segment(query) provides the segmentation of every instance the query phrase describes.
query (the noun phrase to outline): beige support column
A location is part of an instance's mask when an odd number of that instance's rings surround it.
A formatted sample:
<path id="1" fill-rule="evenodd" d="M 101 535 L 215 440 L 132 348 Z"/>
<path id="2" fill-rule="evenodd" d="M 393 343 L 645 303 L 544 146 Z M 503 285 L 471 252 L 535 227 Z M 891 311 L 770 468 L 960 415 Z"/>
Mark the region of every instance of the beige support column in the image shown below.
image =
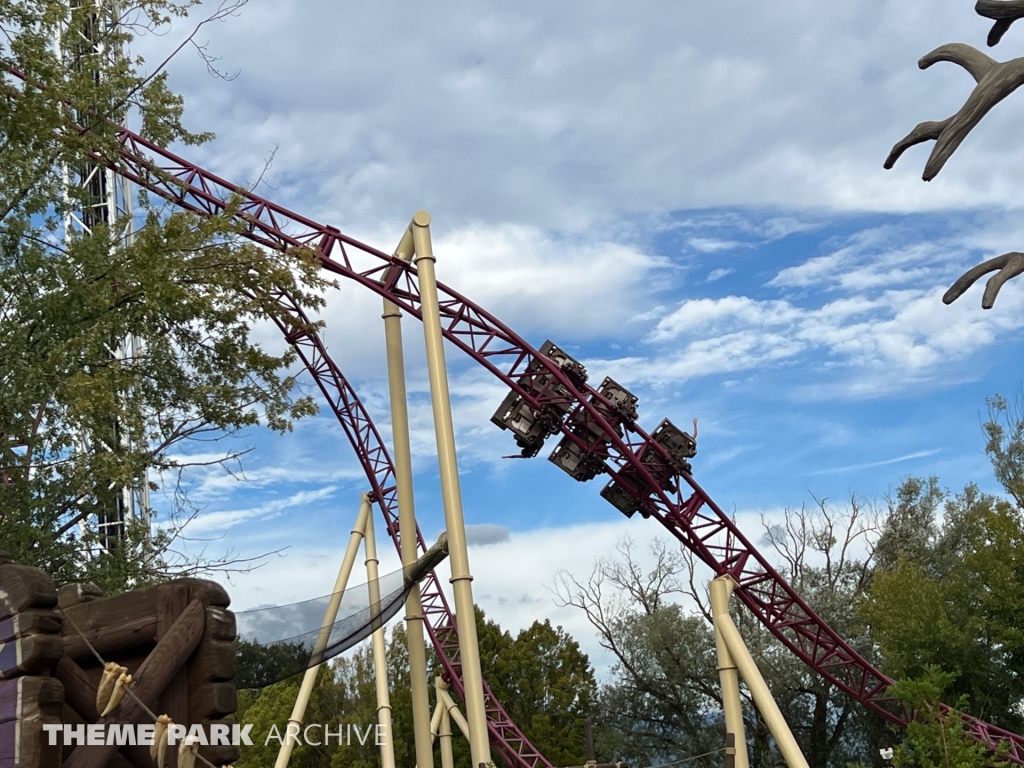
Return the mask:
<path id="1" fill-rule="evenodd" d="M 447 684 L 442 680 L 442 686 L 439 690 L 439 699 L 444 706 L 446 714 L 455 722 L 457 726 L 466 738 L 469 739 L 470 735 L 469 725 L 449 693 Z"/>
<path id="2" fill-rule="evenodd" d="M 389 385 L 402 562 L 405 567 L 416 561 L 418 554 L 409 426 L 401 320 L 401 314 L 397 306 L 385 298 L 383 306 Z M 406 623 L 416 764 L 420 768 L 433 768 L 433 757 L 424 630 L 424 621 L 419 582 L 409 592 L 406 602 Z M 412 239 L 408 228 L 394 255 L 406 262 L 412 258 Z"/>
<path id="3" fill-rule="evenodd" d="M 440 748 L 442 768 L 454 768 L 454 764 L 452 740 L 451 722 L 447 707 L 442 704 L 442 694 L 445 693 L 441 688 L 444 684 L 441 677 L 437 677 L 435 681 L 437 694 L 438 708 L 441 714 L 438 730 L 440 742 Z"/>
<path id="4" fill-rule="evenodd" d="M 789 768 L 809 768 L 800 748 L 728 612 L 728 599 L 735 587 L 735 582 L 730 576 L 717 577 L 711 584 L 713 596 L 717 589 L 720 604 L 724 594 L 725 611 L 715 610 L 713 601 L 713 612 L 716 630 L 721 636 L 748 688 L 760 712 Z M 737 750 L 737 759 L 742 750 Z"/>
<path id="5" fill-rule="evenodd" d="M 391 708 L 388 687 L 384 627 L 380 626 L 372 633 L 372 644 L 375 675 L 378 727 L 381 734 L 381 768 L 395 768 L 394 746 L 393 742 Z M 380 616 L 381 600 L 373 518 L 372 514 L 367 517 L 364 545 L 366 559 L 367 583 L 372 620 Z"/>
<path id="6" fill-rule="evenodd" d="M 369 494 L 363 493 L 358 514 L 325 614 L 321 629 L 314 646 L 312 657 L 316 657 L 323 653 L 329 639 L 358 551 L 370 514 Z M 301 725 L 316 679 L 320 664 L 306 670 L 286 730 L 275 764 L 275 768 L 286 768 L 296 741 L 295 737 Z"/>
<path id="7" fill-rule="evenodd" d="M 432 744 L 438 733 L 442 717 L 444 713 L 444 708 L 441 702 L 439 700 L 436 704 L 430 723 L 431 731 L 431 740 Z"/>
<path id="8" fill-rule="evenodd" d="M 728 617 L 729 600 L 735 581 L 723 577 L 710 582 L 710 600 L 714 624 L 715 638 L 726 728 L 726 733 L 734 735 L 736 748 L 735 761 L 735 768 L 749 768 L 749 759 L 742 710 L 737 668 L 719 629 L 719 616 L 723 614 Z"/>
<path id="9" fill-rule="evenodd" d="M 453 590 L 467 713 L 469 725 L 472 768 L 491 763 L 475 615 L 458 471 L 435 272 L 429 229 L 430 217 L 426 211 L 418 211 L 413 217 L 411 228 L 418 275 L 423 323 L 443 500 L 450 552 Z"/>

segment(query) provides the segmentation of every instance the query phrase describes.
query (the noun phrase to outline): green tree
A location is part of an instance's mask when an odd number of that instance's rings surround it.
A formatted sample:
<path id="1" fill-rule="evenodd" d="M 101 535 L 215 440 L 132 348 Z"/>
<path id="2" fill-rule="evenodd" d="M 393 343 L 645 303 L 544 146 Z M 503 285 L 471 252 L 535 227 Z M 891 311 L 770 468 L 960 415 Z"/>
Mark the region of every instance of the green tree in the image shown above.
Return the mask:
<path id="1" fill-rule="evenodd" d="M 947 687 L 952 696 L 968 701 L 967 712 L 1015 732 L 1024 725 L 1019 703 L 1024 697 L 1024 518 L 1018 508 L 1003 499 L 982 492 L 970 484 L 959 494 L 942 493 L 942 522 L 933 524 L 936 532 L 926 548 L 900 547 L 900 532 L 887 529 L 883 535 L 900 554 L 894 565 L 876 572 L 870 592 L 860 609 L 883 653 L 885 671 L 897 679 L 918 679 L 933 667 L 951 676 Z M 907 506 L 919 505 L 924 495 L 917 490 L 936 487 L 934 481 L 925 482 L 912 478 L 903 484 Z M 929 491 L 923 505 L 932 509 L 934 492 Z"/>
<path id="2" fill-rule="evenodd" d="M 583 610 L 598 633 L 599 641 L 615 658 L 611 681 L 601 688 L 597 735 L 600 759 L 657 764 L 712 752 L 722 747 L 723 730 L 715 644 L 705 593 L 692 556 L 658 541 L 653 548 L 654 566 L 643 569 L 629 540 L 619 543 L 619 557 L 600 561 L 586 582 L 562 573 L 558 587 L 563 602 Z M 837 511 L 822 500 L 817 510 L 787 511 L 781 523 L 764 522 L 765 538 L 786 578 L 824 619 L 870 659 L 873 652 L 870 639 L 854 610 L 855 598 L 867 590 L 872 570 L 872 550 L 877 524 L 876 515 L 854 498 L 848 511 Z M 809 669 L 734 602 L 734 619 L 812 767 L 843 766 L 861 756 L 883 724 Z M 753 766 L 769 766 L 782 764 L 766 726 L 748 700 L 745 713 Z M 684 600 L 700 609 L 695 614 L 681 607 Z M 717 764 L 718 754 L 705 758 L 702 764 Z"/>
<path id="3" fill-rule="evenodd" d="M 229 216 L 206 218 L 168 210 L 139 194 L 134 237 L 97 219 L 89 232 L 63 233 L 66 216 L 94 202 L 95 189 L 74 179 L 67 188 L 63 168 L 81 169 L 90 155 L 101 167 L 118 157 L 113 120 L 129 120 L 156 144 L 194 144 L 210 137 L 184 129 L 182 100 L 168 89 L 163 69 L 148 69 L 139 57 L 102 55 L 86 39 L 100 37 L 104 52 L 126 50 L 137 31 L 158 31 L 173 18 L 185 16 L 195 0 L 140 0 L 114 23 L 108 6 L 62 0 L 0 0 L 0 303 L 0 545 L 21 562 L 48 569 L 61 582 L 92 579 L 111 592 L 198 565 L 170 554 L 177 521 L 193 512 L 179 483 L 163 534 L 150 541 L 147 530 L 127 530 L 122 544 L 97 555 L 95 520 L 115 507 L 117 488 L 139 486 L 146 471 L 171 483 L 188 464 L 183 446 L 191 439 L 221 437 L 260 423 L 280 432 L 315 409 L 310 398 L 293 396 L 292 353 L 265 350 L 250 334 L 255 323 L 276 322 L 293 331 L 298 325 L 273 299 L 273 291 L 284 290 L 309 309 L 320 307 L 323 283 L 309 254 L 280 254 L 245 242 Z M 141 340 L 143 353 L 119 359 L 110 351 L 128 336 Z M 55 52 L 53 41 L 59 35 L 63 47 Z"/>
<path id="4" fill-rule="evenodd" d="M 527 737 L 554 765 L 579 765 L 583 763 L 583 719 L 593 714 L 596 685 L 589 661 L 569 634 L 547 622 L 536 622 L 513 637 L 476 610 L 484 676 Z M 378 720 L 371 644 L 367 642 L 321 669 L 305 721 L 331 725 L 332 733 L 348 725 L 358 726 L 362 732 Z M 299 686 L 299 676 L 257 692 L 243 692 L 237 718 L 254 724 L 253 733 L 259 735 L 252 747 L 243 747 L 240 767 L 255 768 L 272 765 L 279 745 L 275 739 L 267 746 L 262 743 L 273 724 L 282 734 Z M 392 630 L 386 644 L 386 651 L 396 764 L 410 766 L 415 759 L 406 633 L 400 622 Z M 378 768 L 381 756 L 372 736 L 363 743 L 354 737 L 341 744 L 296 748 L 291 763 L 300 768 L 355 766 L 359 768 Z M 456 764 L 466 765 L 470 758 L 468 743 L 453 722 L 453 748 Z M 429 690 L 434 691 L 434 678 L 443 672 L 437 656 L 431 651 L 428 655 Z M 435 743 L 435 764 L 440 765 L 439 744 Z"/>
<path id="5" fill-rule="evenodd" d="M 541 753 L 556 766 L 582 765 L 584 761 L 583 721 L 594 713 L 597 691 L 593 670 L 587 656 L 572 637 L 560 627 L 553 627 L 548 620 L 536 621 L 513 637 L 491 621 L 478 608 L 477 617 L 480 640 L 482 671 L 493 691 L 513 720 Z"/>
<path id="6" fill-rule="evenodd" d="M 939 704 L 947 699 L 947 687 L 953 680 L 953 676 L 942 672 L 935 667 L 929 665 L 919 678 L 904 680 L 890 688 L 890 692 L 907 710 L 915 713 L 914 719 L 909 723 L 903 742 L 895 748 L 892 764 L 895 768 L 1001 768 L 1010 764 L 992 753 L 988 748 L 969 737 L 962 719 L 954 713 L 943 714 Z M 966 710 L 967 698 L 962 696 L 954 702 L 954 710 Z"/>

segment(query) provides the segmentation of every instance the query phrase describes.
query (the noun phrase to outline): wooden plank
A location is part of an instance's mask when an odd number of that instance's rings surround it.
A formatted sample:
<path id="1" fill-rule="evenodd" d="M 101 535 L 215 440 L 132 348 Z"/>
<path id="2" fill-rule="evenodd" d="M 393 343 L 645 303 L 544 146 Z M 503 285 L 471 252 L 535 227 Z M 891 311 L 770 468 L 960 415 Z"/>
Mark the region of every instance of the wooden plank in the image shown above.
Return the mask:
<path id="1" fill-rule="evenodd" d="M 157 622 L 157 635 L 160 639 L 168 632 L 189 601 L 189 585 L 176 581 L 161 585 L 158 595 Z M 166 687 L 158 700 L 157 714 L 168 714 L 175 723 L 186 724 L 190 722 L 188 718 L 188 670 L 184 665 Z M 178 755 L 178 745 L 169 745 L 167 749 L 169 765 L 177 765 Z M 206 608 L 204 603 L 204 617 Z"/>
<path id="2" fill-rule="evenodd" d="M 88 630 L 83 630 L 82 634 L 67 634 L 64 639 L 64 653 L 77 661 L 95 658 L 82 636 L 87 639 L 100 655 L 111 660 L 117 660 L 117 657 L 138 649 L 151 647 L 157 638 L 157 617 L 153 615 L 120 624 Z"/>
<path id="3" fill-rule="evenodd" d="M 80 582 L 63 585 L 58 589 L 58 606 L 62 609 L 66 609 L 85 602 L 89 602 L 103 597 L 103 592 L 97 585 L 86 582 Z"/>
<path id="4" fill-rule="evenodd" d="M 28 609 L 12 616 L 0 620 L 0 642 L 5 642 L 11 640 L 20 635 L 37 634 L 59 634 L 61 630 L 61 617 L 51 609 Z"/>
<path id="5" fill-rule="evenodd" d="M 13 768 L 56 768 L 60 767 L 61 747 L 57 738 L 54 745 L 49 745 L 49 736 L 43 729 L 43 724 L 59 724 L 59 717 L 35 715 L 31 717 L 0 724 L 0 766 L 13 766 Z"/>
<path id="6" fill-rule="evenodd" d="M 233 682 L 212 682 L 200 686 L 193 691 L 189 699 L 189 722 L 196 722 L 212 718 L 220 718 L 234 713 L 237 708 L 237 691 Z"/>
<path id="7" fill-rule="evenodd" d="M 77 634 L 74 626 L 85 633 L 103 628 L 130 623 L 146 617 L 155 617 L 156 613 L 158 585 L 111 597 L 84 602 L 65 609 L 65 615 L 71 620 L 64 623 L 63 635 Z"/>
<path id="8" fill-rule="evenodd" d="M 64 654 L 63 641 L 59 635 L 43 634 L 35 634 L 0 643 L 0 678 L 6 679 L 24 675 L 36 675 L 49 671 Z"/>
<path id="9" fill-rule="evenodd" d="M 206 683 L 233 680 L 236 673 L 237 641 L 210 640 L 205 638 L 189 664 L 188 678 L 190 692 Z"/>
<path id="10" fill-rule="evenodd" d="M 206 637 L 211 639 L 229 641 L 235 640 L 237 635 L 236 621 L 234 613 L 218 607 L 208 607 L 206 611 L 207 617 L 207 632 Z"/>
<path id="11" fill-rule="evenodd" d="M 11 564 L 2 564 L 0 568 L 0 619 L 4 619 L 31 608 L 53 608 L 57 603 L 57 593 L 52 578 L 41 569 Z"/>
<path id="12" fill-rule="evenodd" d="M 159 696 L 185 664 L 200 642 L 205 629 L 205 612 L 203 604 L 195 599 L 188 606 L 171 628 L 158 642 L 153 651 L 139 669 L 133 692 L 152 709 Z M 64 762 L 64 768 L 102 768 L 118 747 L 106 746 L 77 747 Z M 96 721 L 104 726 L 113 723 L 133 723 L 145 713 L 132 697 L 126 697 L 120 707 L 106 717 Z"/>
<path id="13" fill-rule="evenodd" d="M 18 717 L 41 715 L 59 717 L 64 701 L 64 687 L 58 680 L 48 677 L 37 677 L 28 676 L 7 680 L 0 680 L 0 722 L 12 721 Z"/>

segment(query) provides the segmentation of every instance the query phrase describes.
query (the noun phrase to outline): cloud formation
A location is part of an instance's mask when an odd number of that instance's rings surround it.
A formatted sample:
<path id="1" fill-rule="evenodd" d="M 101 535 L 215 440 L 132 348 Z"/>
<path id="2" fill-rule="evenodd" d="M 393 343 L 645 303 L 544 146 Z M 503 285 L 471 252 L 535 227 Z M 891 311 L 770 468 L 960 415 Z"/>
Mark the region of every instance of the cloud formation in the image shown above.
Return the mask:
<path id="1" fill-rule="evenodd" d="M 218 132 L 218 141 L 189 154 L 241 183 L 260 176 L 266 156 L 277 148 L 266 194 L 355 234 L 371 232 L 382 221 L 401 223 L 420 206 L 460 228 L 470 221 L 526 223 L 576 231 L 608 223 L 609 215 L 723 205 L 773 205 L 851 210 L 920 210 L 988 204 L 1017 206 L 1024 159 L 1019 151 L 1020 100 L 999 105 L 931 185 L 919 181 L 927 148 L 913 148 L 891 173 L 880 167 L 891 145 L 920 121 L 942 119 L 954 111 L 972 87 L 969 76 L 951 64 L 920 72 L 915 61 L 937 45 L 955 40 L 982 46 L 988 25 L 959 0 L 890 0 L 813 7 L 803 0 L 762 3 L 746 0 L 730 5 L 728 24 L 717 5 L 661 2 L 632 6 L 610 3 L 562 4 L 447 1 L 425 17 L 388 4 L 285 1 L 244 7 L 239 17 L 203 30 L 223 69 L 240 73 L 230 83 L 208 77 L 201 61 L 184 56 L 172 65 L 172 84 L 185 93 L 193 126 Z M 138 50 L 158 62 L 175 41 L 174 36 L 140 41 Z"/>

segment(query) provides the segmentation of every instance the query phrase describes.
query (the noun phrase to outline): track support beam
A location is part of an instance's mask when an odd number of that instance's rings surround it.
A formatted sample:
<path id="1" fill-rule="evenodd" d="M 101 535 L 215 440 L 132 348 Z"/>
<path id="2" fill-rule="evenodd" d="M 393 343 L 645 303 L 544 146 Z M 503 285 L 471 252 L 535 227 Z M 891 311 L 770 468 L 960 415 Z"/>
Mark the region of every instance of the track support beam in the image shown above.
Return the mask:
<path id="1" fill-rule="evenodd" d="M 717 641 L 721 637 L 728 652 L 742 676 L 760 712 L 789 768 L 809 768 L 806 759 L 743 640 L 728 611 L 728 601 L 737 583 L 732 577 L 726 575 L 717 578 L 711 582 L 712 608 Z M 746 745 L 737 739 L 736 765 L 739 766 L 741 754 L 746 759 Z"/>
<path id="2" fill-rule="evenodd" d="M 358 514 L 325 614 L 321 629 L 314 646 L 313 657 L 322 655 L 330 636 L 340 605 L 345 590 L 371 513 L 371 509 L 368 494 L 363 492 Z M 320 665 L 306 669 L 286 730 L 286 734 L 279 751 L 274 768 L 287 768 L 306 709 L 313 690 Z"/>
<path id="3" fill-rule="evenodd" d="M 431 219 L 427 212 L 421 210 L 414 214 L 410 227 L 418 277 L 439 467 L 446 526 L 449 538 L 451 570 L 466 710 L 470 733 L 471 761 L 473 768 L 490 765 L 491 759 L 475 614 L 456 452 L 435 269 L 429 226 Z"/>
<path id="4" fill-rule="evenodd" d="M 412 472 L 411 450 L 401 317 L 398 307 L 385 297 L 383 305 L 392 430 L 402 566 L 408 567 L 416 561 L 419 553 Z M 424 638 L 424 616 L 419 583 L 415 583 L 406 600 L 406 623 L 416 764 L 418 768 L 433 768 L 433 756 L 431 732 L 431 719 Z M 407 263 L 412 257 L 412 239 L 408 228 L 394 255 Z"/>

